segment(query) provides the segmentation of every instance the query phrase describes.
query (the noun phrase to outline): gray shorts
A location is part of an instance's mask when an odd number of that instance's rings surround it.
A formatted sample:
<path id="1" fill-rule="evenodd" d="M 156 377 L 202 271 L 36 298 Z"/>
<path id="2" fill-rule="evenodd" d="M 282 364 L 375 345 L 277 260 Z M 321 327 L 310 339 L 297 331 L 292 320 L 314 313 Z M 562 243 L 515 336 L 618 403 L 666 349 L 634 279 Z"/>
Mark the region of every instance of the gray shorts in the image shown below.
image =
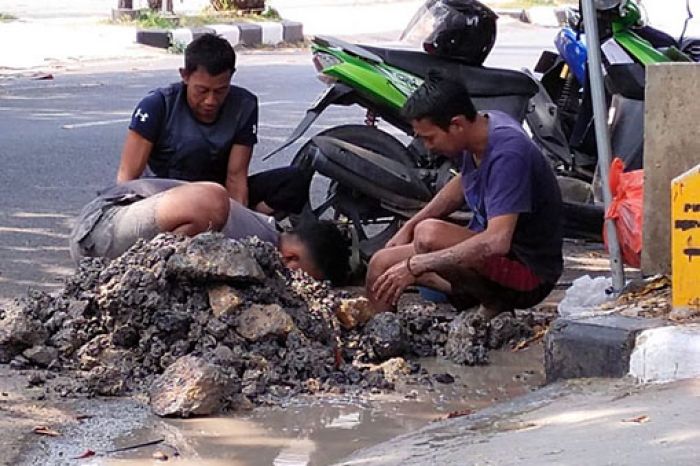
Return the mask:
<path id="1" fill-rule="evenodd" d="M 84 257 L 106 257 L 112 259 L 121 255 L 133 245 L 140 238 L 148 240 L 156 236 L 160 231 L 156 219 L 156 209 L 158 203 L 166 192 L 162 192 L 126 205 L 110 205 L 101 209 L 101 214 L 90 226 L 91 212 L 85 210 L 78 219 L 78 223 L 71 234 L 70 245 L 71 256 L 76 263 Z"/>
<path id="2" fill-rule="evenodd" d="M 141 195 L 128 193 L 109 198 L 99 197 L 84 207 L 79 216 L 70 237 L 69 243 L 72 258 L 77 263 L 84 257 L 106 257 L 112 259 L 118 257 L 131 247 L 139 239 L 150 240 L 161 232 L 157 224 L 156 215 L 158 205 L 167 190 L 145 197 Z M 261 240 L 277 245 L 279 240 L 279 236 L 274 218 L 255 212 L 234 201 L 231 201 L 227 222 L 221 231 L 226 237 L 237 240 L 256 235 Z M 139 182 L 130 182 L 134 185 Z"/>

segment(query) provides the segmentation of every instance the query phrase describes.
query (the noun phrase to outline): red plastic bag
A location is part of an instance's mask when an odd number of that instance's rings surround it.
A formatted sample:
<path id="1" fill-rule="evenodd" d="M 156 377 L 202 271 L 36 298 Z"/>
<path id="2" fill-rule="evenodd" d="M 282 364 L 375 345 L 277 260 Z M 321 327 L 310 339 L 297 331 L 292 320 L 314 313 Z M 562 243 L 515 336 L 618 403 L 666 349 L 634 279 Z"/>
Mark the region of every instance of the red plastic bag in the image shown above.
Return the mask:
<path id="1" fill-rule="evenodd" d="M 630 266 L 639 268 L 641 262 L 642 240 L 643 196 L 644 173 L 643 169 L 623 173 L 623 160 L 615 158 L 611 166 L 609 177 L 610 188 L 613 199 L 606 213 L 606 219 L 615 219 L 616 230 L 621 249 L 623 262 Z M 605 245 L 609 250 L 606 230 L 604 227 L 603 234 Z"/>

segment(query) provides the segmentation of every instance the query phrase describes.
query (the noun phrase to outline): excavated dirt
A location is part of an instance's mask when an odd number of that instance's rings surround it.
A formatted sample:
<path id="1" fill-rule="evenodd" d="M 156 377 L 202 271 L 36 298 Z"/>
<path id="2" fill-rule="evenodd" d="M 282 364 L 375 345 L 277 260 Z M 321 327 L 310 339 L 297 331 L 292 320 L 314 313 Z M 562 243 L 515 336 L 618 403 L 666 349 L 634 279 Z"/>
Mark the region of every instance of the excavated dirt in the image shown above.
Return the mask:
<path id="1" fill-rule="evenodd" d="M 61 290 L 52 294 L 35 291 L 0 310 L 0 360 L 16 369 L 43 368 L 48 372 L 72 373 L 71 383 L 62 378 L 43 377 L 35 383 L 61 395 L 123 395 L 149 392 L 155 414 L 185 416 L 254 405 L 276 405 L 296 395 L 321 392 L 338 393 L 393 390 L 397 376 L 412 379 L 417 383 L 429 383 L 431 375 L 411 359 L 439 355 L 464 365 L 488 364 L 488 351 L 530 338 L 546 326 L 551 314 L 530 311 L 498 316 L 489 323 L 468 312 L 459 313 L 448 305 L 418 304 L 402 305 L 397 313 L 379 314 L 363 325 L 347 330 L 335 316 L 339 308 L 353 299 L 348 292 L 334 290 L 300 272 L 291 272 L 282 266 L 275 248 L 254 238 L 236 243 L 216 234 L 204 234 L 191 239 L 164 234 L 148 242 L 140 242 L 116 260 L 86 259 Z M 409 361 L 385 365 L 379 364 L 397 356 Z M 450 374 L 437 374 L 444 380 L 450 380 Z"/>

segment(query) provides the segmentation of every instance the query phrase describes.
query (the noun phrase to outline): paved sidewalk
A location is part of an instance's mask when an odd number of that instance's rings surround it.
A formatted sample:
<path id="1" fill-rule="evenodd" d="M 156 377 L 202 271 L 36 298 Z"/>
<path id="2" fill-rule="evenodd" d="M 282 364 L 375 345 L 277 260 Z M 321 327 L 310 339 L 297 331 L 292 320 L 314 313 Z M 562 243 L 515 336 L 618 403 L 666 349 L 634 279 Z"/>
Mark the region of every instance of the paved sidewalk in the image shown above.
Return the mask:
<path id="1" fill-rule="evenodd" d="M 353 455 L 342 465 L 491 465 L 554 464 L 577 465 L 644 465 L 657 464 L 694 465 L 698 463 L 697 441 L 700 437 L 700 428 L 697 421 L 697 407 L 700 400 L 700 379 L 689 380 L 666 385 L 639 386 L 626 381 L 597 379 L 578 381 L 546 388 L 517 400 L 461 418 L 436 423 L 414 433 L 405 435 Z"/>
<path id="2" fill-rule="evenodd" d="M 20 20 L 0 24 L 0 41 L 3 45 L 0 49 L 0 75 L 22 71 L 41 71 L 53 69 L 57 67 L 79 67 L 96 60 L 143 59 L 151 59 L 168 55 L 165 51 L 144 46 L 135 43 L 136 31 L 135 27 L 108 25 L 88 19 L 71 18 L 67 19 Z"/>

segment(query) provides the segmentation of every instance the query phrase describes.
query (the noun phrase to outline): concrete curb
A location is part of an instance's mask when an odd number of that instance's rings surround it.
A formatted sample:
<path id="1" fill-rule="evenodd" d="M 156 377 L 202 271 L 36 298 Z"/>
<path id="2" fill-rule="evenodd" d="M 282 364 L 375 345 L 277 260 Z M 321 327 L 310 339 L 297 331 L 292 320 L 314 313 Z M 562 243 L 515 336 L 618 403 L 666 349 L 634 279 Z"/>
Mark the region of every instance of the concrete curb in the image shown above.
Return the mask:
<path id="1" fill-rule="evenodd" d="M 628 375 L 643 383 L 665 382 L 700 377 L 700 324 L 668 325 L 667 321 L 637 317 L 626 317 L 614 314 L 580 318 L 560 318 L 554 322 L 545 339 L 545 370 L 548 383 L 563 379 L 597 377 L 623 377 Z"/>
<path id="2" fill-rule="evenodd" d="M 168 48 L 175 45 L 185 46 L 201 35 L 208 33 L 212 33 L 220 35 L 230 42 L 233 47 L 240 45 L 249 47 L 263 45 L 277 45 L 281 43 L 290 43 L 304 41 L 303 26 L 300 22 L 286 21 L 280 22 L 239 23 L 225 24 L 212 24 L 204 27 L 167 29 L 152 29 L 138 30 L 136 34 L 136 42 L 145 45 L 161 48 Z"/>
<path id="3" fill-rule="evenodd" d="M 560 27 L 561 25 L 566 23 L 566 7 L 533 7 L 531 8 L 521 10 L 519 17 L 520 21 L 543 27 Z"/>

